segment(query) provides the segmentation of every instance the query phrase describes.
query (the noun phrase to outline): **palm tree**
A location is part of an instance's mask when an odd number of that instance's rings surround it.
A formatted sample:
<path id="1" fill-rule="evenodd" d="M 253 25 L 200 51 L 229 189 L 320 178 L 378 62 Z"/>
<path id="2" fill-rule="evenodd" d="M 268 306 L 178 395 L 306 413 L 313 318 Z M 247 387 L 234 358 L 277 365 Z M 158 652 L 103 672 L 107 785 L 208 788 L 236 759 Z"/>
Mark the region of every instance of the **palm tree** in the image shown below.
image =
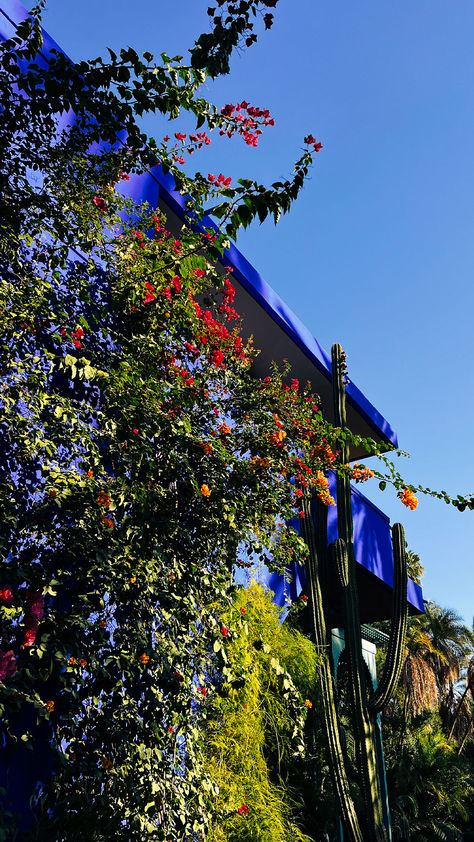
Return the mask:
<path id="1" fill-rule="evenodd" d="M 468 655 L 472 654 L 474 643 L 474 637 L 472 632 L 463 622 L 461 617 L 451 609 L 444 609 L 432 602 L 427 602 L 425 609 L 425 613 L 420 622 L 430 639 L 433 649 L 427 658 L 433 670 L 440 693 L 446 692 L 460 677 L 461 669 Z"/>
<path id="2" fill-rule="evenodd" d="M 472 654 L 474 643 L 474 635 L 452 609 L 444 609 L 432 602 L 427 602 L 424 616 L 413 619 L 409 624 L 406 642 L 406 655 L 400 681 L 405 693 L 400 745 L 402 745 L 409 715 L 416 715 L 425 709 L 433 709 L 440 705 L 443 721 L 448 731 L 451 726 L 454 718 L 459 719 L 464 733 L 467 720 L 462 714 L 468 710 L 464 693 L 458 713 L 456 713 L 458 697 L 455 692 L 455 687 L 468 654 Z M 472 680 L 474 688 L 474 663 Z"/>
<path id="3" fill-rule="evenodd" d="M 470 693 L 471 697 L 471 702 L 474 701 L 474 655 L 469 661 L 464 676 L 465 686 L 462 692 L 452 693 L 447 703 L 449 722 L 449 726 L 448 741 L 454 736 L 460 743 L 460 750 L 472 728 L 472 719 L 471 706 L 466 694 Z"/>

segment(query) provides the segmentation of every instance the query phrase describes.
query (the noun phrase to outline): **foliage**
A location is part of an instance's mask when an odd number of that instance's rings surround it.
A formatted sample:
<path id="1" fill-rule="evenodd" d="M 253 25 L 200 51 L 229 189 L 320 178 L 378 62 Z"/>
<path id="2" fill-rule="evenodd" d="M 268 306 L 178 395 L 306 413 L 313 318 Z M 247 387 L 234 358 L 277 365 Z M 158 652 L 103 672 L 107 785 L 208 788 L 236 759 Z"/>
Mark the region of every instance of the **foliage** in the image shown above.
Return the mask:
<path id="1" fill-rule="evenodd" d="M 73 66 L 58 54 L 47 69 L 30 63 L 39 45 L 39 29 L 22 24 L 15 39 L 2 46 L 2 205 L 2 478 L 1 497 L 2 587 L 1 698 L 3 739 L 9 752 L 23 762 L 22 746 L 41 753 L 44 767 L 56 770 L 49 785 L 36 793 L 43 814 L 35 835 L 42 839 L 190 839 L 206 830 L 213 808 L 214 784 L 204 762 L 203 727 L 207 714 L 197 689 L 207 678 L 210 697 L 227 664 L 226 646 L 234 636 L 215 608 L 218 599 L 224 612 L 233 590 L 232 568 L 238 553 L 271 555 L 275 570 L 304 557 L 305 545 L 294 529 L 284 526 L 301 509 L 297 489 L 290 491 L 289 476 L 327 496 L 326 470 L 332 465 L 331 432 L 309 387 L 286 384 L 287 372 L 275 370 L 260 384 L 249 373 L 254 350 L 242 344 L 231 279 L 216 269 L 225 237 L 190 225 L 172 236 L 161 213 L 123 198 L 116 186 L 150 161 L 152 142 L 145 147 L 134 121 L 145 96 L 149 107 L 168 113 L 173 98 L 207 120 L 208 128 L 233 125 L 231 117 L 192 97 L 203 75 L 182 70 L 180 86 L 168 61 L 155 73 L 130 51 L 109 63 Z M 213 190 L 229 200 L 245 194 L 252 208 L 249 184 L 226 197 L 227 187 L 196 181 L 194 211 Z M 73 123 L 60 132 L 56 114 L 73 106 Z M 133 72 L 140 81 L 130 102 L 124 86 Z M 113 144 L 96 155 L 89 145 L 100 138 Z M 126 125 L 127 147 L 117 144 L 114 132 Z M 279 191 L 289 205 L 286 187 Z"/>
<path id="2" fill-rule="evenodd" d="M 466 670 L 466 687 L 461 691 L 456 680 L 472 648 L 471 632 L 454 612 L 428 602 L 425 615 L 410 619 L 406 643 L 405 661 L 398 690 L 393 696 L 382 718 L 385 755 L 392 819 L 400 838 L 405 838 L 408 829 L 415 840 L 460 839 L 463 831 L 472 830 L 474 823 L 473 801 L 474 767 L 472 760 L 472 743 L 464 744 L 469 735 L 472 718 L 468 693 L 472 679 L 472 667 Z"/>
<path id="3" fill-rule="evenodd" d="M 243 103 L 217 108 L 198 94 L 206 79 L 200 39 L 190 66 L 167 56 L 139 55 L 131 48 L 77 66 L 53 50 L 47 62 L 36 58 L 41 45 L 41 1 L 0 50 L 0 190 L 1 430 L 0 538 L 2 554 L 0 684 L 3 747 L 20 767 L 29 747 L 53 778 L 34 793 L 42 818 L 30 834 L 37 839 L 192 840 L 215 828 L 216 781 L 208 767 L 205 735 L 208 708 L 198 687 L 206 686 L 210 699 L 219 692 L 239 626 L 227 619 L 234 591 L 232 568 L 238 554 L 263 556 L 279 571 L 292 561 L 303 563 L 308 548 L 288 522 L 302 513 L 300 500 L 305 488 L 329 505 L 326 474 L 335 465 L 335 441 L 360 441 L 348 431 L 335 430 L 324 420 L 317 396 L 275 367 L 264 382 L 257 382 L 249 371 L 256 351 L 242 343 L 230 274 L 217 266 L 228 238 L 255 220 L 288 212 L 321 145 L 308 134 L 291 178 L 265 186 L 244 178 L 233 188 L 226 178 L 183 175 L 181 156 L 208 142 L 213 131 L 241 138 L 251 147 L 272 119 L 266 110 Z M 162 213 L 124 198 L 120 188 L 131 176 L 159 164 L 188 198 L 188 225 L 171 234 Z M 232 21 L 224 27 L 215 21 L 210 75 L 227 71 L 226 60 L 249 28 L 248 13 L 276 5 L 268 2 L 226 7 Z M 159 142 L 142 134 L 137 120 L 147 111 L 175 121 L 184 110 L 196 119 L 196 134 Z M 212 200 L 222 233 L 203 226 L 204 208 Z M 271 783 L 285 834 L 290 819 Z M 4 838 L 10 837 L 10 803 L 5 799 Z M 392 472 L 387 478 L 403 494 L 404 480 Z M 284 661 L 281 666 L 291 674 L 300 660 Z M 226 36 L 238 16 L 237 39 Z M 301 674 L 294 672 L 294 685 L 303 687 Z M 373 441 L 366 441 L 367 452 L 378 450 Z M 350 477 L 350 465 L 336 468 Z"/>
<path id="4" fill-rule="evenodd" d="M 260 586 L 255 584 L 238 592 L 225 621 L 234 624 L 239 631 L 227 649 L 230 673 L 225 673 L 222 686 L 208 702 L 206 765 L 214 782 L 218 785 L 217 814 L 207 838 L 212 842 L 226 842 L 251 840 L 264 842 L 309 839 L 300 830 L 309 806 L 303 802 L 304 791 L 308 790 L 310 758 L 305 758 L 304 736 L 305 722 L 314 701 L 320 659 L 312 643 L 287 624 L 281 624 L 279 610 Z"/>
<path id="5" fill-rule="evenodd" d="M 472 764 L 458 756 L 454 746 L 448 742 L 440 727 L 440 722 L 436 715 L 428 713 L 413 720 L 408 731 L 402 752 L 397 741 L 398 731 L 395 718 L 390 717 L 384 724 L 384 742 L 391 812 L 395 828 L 402 826 L 404 819 L 411 830 L 412 838 L 424 842 L 430 842 L 443 827 L 448 834 L 447 839 L 460 839 L 469 817 L 473 820 L 472 807 L 474 792 L 474 777 Z"/>
<path id="6" fill-rule="evenodd" d="M 421 562 L 419 555 L 409 549 L 407 552 L 407 564 L 408 576 L 416 583 L 421 585 L 424 572 L 424 568 Z"/>

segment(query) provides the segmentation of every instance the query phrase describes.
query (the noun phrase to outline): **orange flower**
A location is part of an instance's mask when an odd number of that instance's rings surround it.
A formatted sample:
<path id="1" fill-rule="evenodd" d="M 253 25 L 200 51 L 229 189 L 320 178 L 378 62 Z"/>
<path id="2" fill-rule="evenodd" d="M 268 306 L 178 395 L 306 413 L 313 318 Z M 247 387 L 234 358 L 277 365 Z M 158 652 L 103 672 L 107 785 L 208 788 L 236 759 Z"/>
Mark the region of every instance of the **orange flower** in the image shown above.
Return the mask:
<path id="1" fill-rule="evenodd" d="M 68 665 L 72 665 L 76 664 L 76 661 L 74 657 L 72 656 L 67 660 Z"/>
<path id="2" fill-rule="evenodd" d="M 355 463 L 350 473 L 351 478 L 357 481 L 365 481 L 370 478 L 374 477 L 374 473 L 371 469 L 360 467 L 359 463 Z M 350 469 L 350 465 L 345 465 L 346 468 Z"/>
<path id="3" fill-rule="evenodd" d="M 97 504 L 102 506 L 106 509 L 110 507 L 111 501 L 111 500 L 110 496 L 103 490 L 98 493 L 96 500 Z"/>
<path id="4" fill-rule="evenodd" d="M 319 486 L 323 489 L 327 489 L 328 485 L 328 481 L 326 477 L 322 471 L 318 469 L 315 476 L 315 480 Z"/>
<path id="5" fill-rule="evenodd" d="M 307 708 L 310 709 L 312 708 L 312 702 L 310 700 L 306 699 L 304 703 Z"/>
<path id="6" fill-rule="evenodd" d="M 327 489 L 324 490 L 317 494 L 318 499 L 325 505 L 328 506 L 332 505 L 336 505 L 336 504 L 334 499 Z"/>
<path id="7" fill-rule="evenodd" d="M 51 489 L 48 493 L 48 496 L 53 499 L 55 499 L 57 496 L 57 492 L 55 489 Z"/>
<path id="8" fill-rule="evenodd" d="M 201 487 L 201 494 L 206 497 L 209 497 L 211 493 L 211 492 L 207 484 L 203 484 Z"/>
<path id="9" fill-rule="evenodd" d="M 313 456 L 319 458 L 324 461 L 331 462 L 335 462 L 336 456 L 329 445 L 325 443 L 322 443 L 315 446 L 313 450 Z"/>
<path id="10" fill-rule="evenodd" d="M 130 579 L 130 581 L 132 584 L 136 582 L 136 577 L 134 574 Z"/>
<path id="11" fill-rule="evenodd" d="M 229 425 L 226 423 L 222 423 L 218 428 L 221 435 L 227 435 L 231 433 L 231 429 Z"/>
<path id="12" fill-rule="evenodd" d="M 107 771 L 110 771 L 113 767 L 113 763 L 110 759 L 105 756 L 101 756 L 101 764 L 103 768 Z"/>
<path id="13" fill-rule="evenodd" d="M 107 626 L 107 622 L 106 620 L 102 620 L 101 622 L 100 620 L 100 625 L 102 628 L 106 628 Z"/>
<path id="14" fill-rule="evenodd" d="M 150 655 L 149 657 L 146 653 L 143 653 L 143 654 L 139 656 L 139 660 L 142 664 L 146 665 L 150 659 Z"/>
<path id="15" fill-rule="evenodd" d="M 45 703 L 45 705 L 46 707 L 49 712 L 53 712 L 54 710 L 55 705 L 54 701 L 50 700 Z"/>
<path id="16" fill-rule="evenodd" d="M 92 470 L 88 470 L 87 472 L 87 476 L 89 477 L 93 477 L 93 472 Z"/>
<path id="17" fill-rule="evenodd" d="M 255 456 L 250 460 L 249 464 L 249 468 L 254 471 L 259 470 L 257 469 L 266 470 L 270 465 L 270 461 L 267 457 L 263 457 Z"/>
<path id="18" fill-rule="evenodd" d="M 87 661 L 85 659 L 81 659 L 79 660 L 79 664 L 82 668 L 83 667 L 87 666 Z"/>
<path id="19" fill-rule="evenodd" d="M 106 516 L 107 515 L 103 514 L 101 516 L 101 520 L 103 524 L 109 528 L 113 528 L 113 522 L 111 518 Z"/>
<path id="20" fill-rule="evenodd" d="M 287 434 L 284 430 L 280 429 L 274 433 L 270 436 L 270 440 L 275 444 L 279 445 L 280 444 L 284 442 L 282 441 L 286 438 Z"/>
<path id="21" fill-rule="evenodd" d="M 204 450 L 205 455 L 209 455 L 212 453 L 213 449 L 212 444 L 211 444 L 207 442 L 199 442 L 199 446 Z"/>
<path id="22" fill-rule="evenodd" d="M 403 492 L 398 495 L 400 498 L 402 503 L 408 508 L 412 510 L 416 509 L 418 504 L 418 500 L 413 492 L 409 488 L 404 488 Z"/>

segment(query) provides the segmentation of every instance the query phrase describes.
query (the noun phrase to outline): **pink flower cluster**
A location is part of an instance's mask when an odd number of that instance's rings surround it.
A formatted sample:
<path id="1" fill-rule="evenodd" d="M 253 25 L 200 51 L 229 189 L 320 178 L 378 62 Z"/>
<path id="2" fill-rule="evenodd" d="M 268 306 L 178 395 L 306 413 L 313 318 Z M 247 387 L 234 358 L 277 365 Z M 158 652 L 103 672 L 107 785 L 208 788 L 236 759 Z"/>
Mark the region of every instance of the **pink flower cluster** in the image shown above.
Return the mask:
<path id="1" fill-rule="evenodd" d="M 96 195 L 93 199 L 93 204 L 102 212 L 106 212 L 107 210 L 107 205 L 104 199 Z"/>
<path id="2" fill-rule="evenodd" d="M 0 683 L 4 682 L 5 678 L 9 678 L 14 676 L 16 672 L 17 666 L 16 658 L 12 649 L 6 652 L 0 651 Z"/>
<path id="3" fill-rule="evenodd" d="M 225 177 L 221 172 L 216 180 L 215 174 L 209 173 L 208 176 L 208 180 L 212 183 L 216 182 L 216 185 L 221 185 L 226 188 L 230 187 L 231 181 L 232 181 L 231 177 Z"/>
<path id="4" fill-rule="evenodd" d="M 41 592 L 33 592 L 27 591 L 25 597 L 27 607 L 26 618 L 25 620 L 23 645 L 25 648 L 33 645 L 35 641 L 38 628 L 39 622 L 44 616 L 44 599 Z"/>
<path id="5" fill-rule="evenodd" d="M 211 353 L 211 358 L 214 364 L 219 367 L 223 367 L 224 357 L 222 350 L 222 344 L 226 344 L 226 350 L 230 351 L 236 355 L 244 357 L 241 337 L 235 335 L 224 325 L 219 321 L 213 318 L 212 314 L 208 309 L 203 313 L 200 307 L 194 302 L 197 317 L 202 316 L 202 323 L 201 332 L 198 338 L 202 345 L 209 346 Z"/>
<path id="6" fill-rule="evenodd" d="M 7 606 L 11 605 L 13 601 L 13 595 L 11 590 L 8 586 L 3 586 L 0 590 L 0 602 Z"/>
<path id="7" fill-rule="evenodd" d="M 222 115 L 234 121 L 238 126 L 234 129 L 221 130 L 219 134 L 230 137 L 234 131 L 243 137 L 246 144 L 253 147 L 257 147 L 259 136 L 263 133 L 259 126 L 274 126 L 275 122 L 270 116 L 270 112 L 266 109 L 250 106 L 250 103 L 243 101 L 235 105 L 231 104 L 226 104 L 221 110 Z M 252 39 L 256 36 L 250 36 Z"/>
<path id="8" fill-rule="evenodd" d="M 76 330 L 71 333 L 71 336 L 73 344 L 76 349 L 82 348 L 82 344 L 80 340 L 84 337 L 84 332 L 82 328 L 78 327 Z"/>
<path id="9" fill-rule="evenodd" d="M 316 141 L 314 137 L 311 135 L 309 135 L 304 138 L 304 142 L 309 145 L 312 145 L 315 152 L 319 152 L 323 147 L 322 143 Z"/>
<path id="10" fill-rule="evenodd" d="M 145 287 L 147 291 L 144 299 L 143 300 L 143 304 L 146 304 L 152 302 L 156 297 L 155 295 L 153 286 L 149 282 L 145 282 Z"/>
<path id="11" fill-rule="evenodd" d="M 196 149 L 201 149 L 205 145 L 209 145 L 211 141 L 210 137 L 204 132 L 199 132 L 195 134 L 189 134 L 189 136 L 185 133 L 176 132 L 175 137 L 178 142 L 185 146 L 184 142 L 188 136 L 188 142 L 184 150 L 190 155 L 192 155 Z M 173 162 L 184 164 L 185 160 L 183 156 L 178 154 L 178 144 L 175 144 L 171 151 L 174 153 L 172 157 Z M 169 142 L 170 138 L 167 134 L 163 139 L 165 143 Z"/>
<path id="12" fill-rule="evenodd" d="M 225 278 L 224 283 L 224 289 L 221 290 L 223 297 L 223 304 L 219 308 L 219 312 L 226 314 L 226 320 L 229 321 L 234 320 L 238 318 L 238 314 L 235 309 L 231 306 L 234 302 L 236 291 L 235 287 L 231 284 L 229 280 Z"/>

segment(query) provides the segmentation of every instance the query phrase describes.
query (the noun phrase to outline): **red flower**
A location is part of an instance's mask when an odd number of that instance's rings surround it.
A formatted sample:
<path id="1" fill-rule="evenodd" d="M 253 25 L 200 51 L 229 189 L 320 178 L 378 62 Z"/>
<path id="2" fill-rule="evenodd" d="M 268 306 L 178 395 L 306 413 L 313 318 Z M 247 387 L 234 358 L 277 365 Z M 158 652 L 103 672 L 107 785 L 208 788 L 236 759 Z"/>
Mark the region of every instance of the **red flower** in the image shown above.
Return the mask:
<path id="1" fill-rule="evenodd" d="M 182 681 L 184 681 L 184 677 L 179 671 L 175 670 L 174 670 L 173 674 L 176 679 L 181 682 Z"/>
<path id="2" fill-rule="evenodd" d="M 107 205 L 104 199 L 96 195 L 93 199 L 93 203 L 99 210 L 104 212 L 107 211 Z"/>
<path id="3" fill-rule="evenodd" d="M 206 695 L 206 691 L 207 692 L 205 687 L 198 686 L 197 688 L 197 692 L 201 693 L 204 697 Z"/>
<path id="4" fill-rule="evenodd" d="M 171 289 L 170 291 L 169 287 L 164 287 L 162 291 L 163 296 L 169 301 L 171 301 Z"/>
<path id="5" fill-rule="evenodd" d="M 27 617 L 25 622 L 25 626 L 23 644 L 25 648 L 33 645 L 34 644 L 38 627 L 38 620 L 33 617 Z"/>
<path id="6" fill-rule="evenodd" d="M 229 632 L 229 630 L 223 624 L 220 629 L 222 636 L 224 637 L 228 636 Z"/>
<path id="7" fill-rule="evenodd" d="M 26 601 L 31 617 L 38 621 L 42 619 L 44 614 L 44 599 L 41 592 L 26 592 Z"/>
<path id="8" fill-rule="evenodd" d="M 215 174 L 210 173 L 209 175 L 208 173 L 208 179 L 210 182 L 214 182 L 216 178 Z"/>
<path id="9" fill-rule="evenodd" d="M 14 677 L 17 667 L 16 658 L 14 654 L 13 650 L 9 650 L 5 653 L 0 650 L 0 683 L 2 683 L 6 677 Z"/>
<path id="10" fill-rule="evenodd" d="M 10 606 L 13 601 L 13 595 L 10 588 L 6 587 L 2 587 L 4 588 L 0 588 L 0 601 L 3 602 L 6 606 Z"/>
<path id="11" fill-rule="evenodd" d="M 137 428 L 135 428 L 131 431 L 136 435 L 138 435 L 139 431 Z"/>
<path id="12" fill-rule="evenodd" d="M 240 613 L 243 615 L 247 614 L 246 613 L 246 609 L 242 607 L 240 609 Z"/>
<path id="13" fill-rule="evenodd" d="M 180 292 L 182 287 L 180 279 L 178 275 L 174 276 L 171 282 L 173 286 L 176 293 Z"/>
<path id="14" fill-rule="evenodd" d="M 237 811 L 239 815 L 248 814 L 249 810 L 247 806 L 244 804 L 242 804 L 238 809 Z"/>
<path id="15" fill-rule="evenodd" d="M 223 366 L 224 356 L 222 350 L 214 350 L 211 355 L 211 360 L 214 366 L 219 367 Z"/>

